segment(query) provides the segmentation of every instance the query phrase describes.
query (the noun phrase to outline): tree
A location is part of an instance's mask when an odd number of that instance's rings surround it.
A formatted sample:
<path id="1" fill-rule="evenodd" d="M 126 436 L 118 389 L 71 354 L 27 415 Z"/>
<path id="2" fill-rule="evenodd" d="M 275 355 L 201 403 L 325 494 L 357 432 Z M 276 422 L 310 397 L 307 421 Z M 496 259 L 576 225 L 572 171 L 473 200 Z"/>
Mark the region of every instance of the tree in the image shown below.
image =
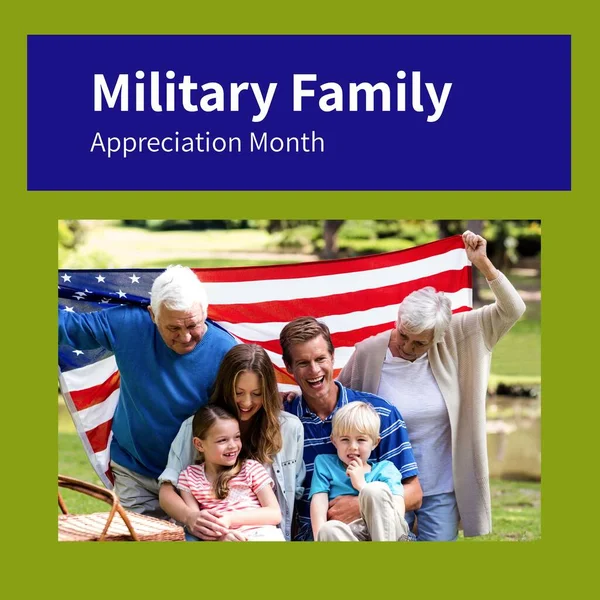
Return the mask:
<path id="1" fill-rule="evenodd" d="M 323 225 L 324 249 L 322 257 L 328 259 L 337 258 L 338 254 L 337 235 L 340 228 L 344 222 L 344 220 L 324 220 Z"/>
<path id="2" fill-rule="evenodd" d="M 65 248 L 70 250 L 74 249 L 83 242 L 84 236 L 84 228 L 79 220 L 58 220 L 58 239 L 59 247 Z"/>
<path id="3" fill-rule="evenodd" d="M 479 287 L 479 279 L 477 273 L 473 273 L 472 282 L 473 307 L 476 307 L 480 300 Z M 467 229 L 478 235 L 481 235 L 483 228 L 483 220 L 468 220 L 466 229 Z"/>

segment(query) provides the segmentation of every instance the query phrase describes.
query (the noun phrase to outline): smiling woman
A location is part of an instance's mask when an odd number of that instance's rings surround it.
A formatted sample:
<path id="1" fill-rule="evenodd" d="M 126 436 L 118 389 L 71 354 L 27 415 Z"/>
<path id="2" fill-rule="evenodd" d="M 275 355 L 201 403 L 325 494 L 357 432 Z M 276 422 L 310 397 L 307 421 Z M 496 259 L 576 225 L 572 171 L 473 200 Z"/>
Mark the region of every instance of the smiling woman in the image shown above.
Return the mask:
<path id="1" fill-rule="evenodd" d="M 262 386 L 256 373 L 247 371 L 239 373 L 234 388 L 235 398 L 241 422 L 249 422 L 263 406 L 263 395 Z"/>
<path id="2" fill-rule="evenodd" d="M 236 534 L 240 526 L 222 520 L 208 503 L 199 502 L 196 506 L 177 493 L 182 491 L 180 473 L 194 463 L 196 451 L 202 453 L 208 476 L 231 466 L 234 455 L 237 462 L 244 461 L 264 467 L 272 481 L 276 498 L 281 512 L 281 532 L 286 540 L 291 539 L 292 520 L 296 496 L 301 494 L 305 471 L 303 457 L 303 427 L 297 418 L 281 411 L 281 401 L 278 391 L 274 368 L 267 353 L 262 347 L 252 344 L 238 344 L 229 350 L 219 368 L 209 403 L 202 411 L 214 408 L 235 416 L 235 429 L 241 440 L 241 448 L 237 449 L 235 441 L 227 442 L 227 432 L 221 432 L 221 438 L 215 439 L 218 453 L 206 455 L 206 444 L 214 433 L 207 436 L 192 423 L 196 420 L 204 422 L 202 415 L 188 418 L 182 425 L 172 444 L 167 467 L 159 478 L 161 507 L 172 517 L 186 525 L 189 541 L 224 539 L 224 531 L 231 535 L 230 539 L 240 539 Z M 244 521 L 247 525 L 251 516 L 245 515 Z M 221 465 L 215 470 L 210 463 Z"/>

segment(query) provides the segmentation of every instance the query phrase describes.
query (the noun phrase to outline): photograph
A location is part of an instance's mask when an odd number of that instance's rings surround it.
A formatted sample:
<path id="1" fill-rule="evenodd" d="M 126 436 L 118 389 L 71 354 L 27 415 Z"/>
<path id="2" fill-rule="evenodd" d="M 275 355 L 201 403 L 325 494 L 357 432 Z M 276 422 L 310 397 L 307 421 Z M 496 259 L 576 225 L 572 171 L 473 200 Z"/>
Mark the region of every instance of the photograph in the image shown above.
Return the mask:
<path id="1" fill-rule="evenodd" d="M 541 220 L 62 220 L 58 221 L 59 447 L 59 540 L 266 541 L 533 541 L 541 538 Z M 109 527 L 98 517 L 100 499 L 116 508 Z"/>

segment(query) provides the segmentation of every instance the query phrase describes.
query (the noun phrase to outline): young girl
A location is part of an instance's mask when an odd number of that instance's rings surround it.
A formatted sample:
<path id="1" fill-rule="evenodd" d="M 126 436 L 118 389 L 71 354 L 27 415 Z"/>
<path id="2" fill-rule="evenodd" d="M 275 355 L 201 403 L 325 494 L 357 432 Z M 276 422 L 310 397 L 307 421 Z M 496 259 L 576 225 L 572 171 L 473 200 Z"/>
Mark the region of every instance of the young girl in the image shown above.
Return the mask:
<path id="1" fill-rule="evenodd" d="M 179 476 L 178 487 L 185 504 L 193 510 L 210 509 L 228 531 L 217 539 L 223 541 L 270 540 L 285 541 L 282 532 L 274 526 L 281 522 L 281 512 L 275 495 L 272 489 L 273 481 L 260 463 L 251 459 L 244 460 L 241 456 L 242 446 L 239 424 L 235 417 L 217 405 L 208 405 L 201 408 L 194 417 L 192 423 L 193 443 L 200 456 L 201 464 L 188 466 Z"/>
<path id="2" fill-rule="evenodd" d="M 224 408 L 238 417 L 242 443 L 242 458 L 255 460 L 262 464 L 276 484 L 275 492 L 282 514 L 281 528 L 286 540 L 291 540 L 291 527 L 295 500 L 302 495 L 305 470 L 303 459 L 303 426 L 297 417 L 281 410 L 281 403 L 273 365 L 265 350 L 256 344 L 239 344 L 230 349 L 220 365 L 210 403 Z M 205 540 L 215 540 L 222 536 L 226 529 L 211 511 L 194 509 L 185 504 L 175 489 L 180 472 L 194 462 L 196 450 L 192 442 L 192 416 L 183 423 L 177 436 L 171 446 L 167 467 L 159 478 L 161 507 L 172 517 L 185 525 L 188 532 Z"/>

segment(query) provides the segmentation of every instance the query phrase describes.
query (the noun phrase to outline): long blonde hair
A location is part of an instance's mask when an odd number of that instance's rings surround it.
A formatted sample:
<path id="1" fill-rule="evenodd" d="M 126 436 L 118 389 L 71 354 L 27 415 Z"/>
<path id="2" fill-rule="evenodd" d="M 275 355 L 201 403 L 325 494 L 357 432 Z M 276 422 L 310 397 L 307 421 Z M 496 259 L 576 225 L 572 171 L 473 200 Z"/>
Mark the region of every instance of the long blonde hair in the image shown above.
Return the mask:
<path id="1" fill-rule="evenodd" d="M 240 414 L 235 399 L 235 388 L 237 379 L 242 372 L 251 372 L 256 374 L 261 382 L 263 402 L 262 407 L 253 418 L 249 433 L 242 440 L 242 454 L 244 458 L 251 458 L 263 464 L 272 463 L 273 457 L 282 449 L 282 440 L 279 419 L 281 408 L 281 401 L 278 390 L 274 368 L 269 356 L 263 348 L 255 344 L 240 344 L 231 348 L 224 357 L 218 372 L 209 404 L 222 407 L 239 418 Z"/>

